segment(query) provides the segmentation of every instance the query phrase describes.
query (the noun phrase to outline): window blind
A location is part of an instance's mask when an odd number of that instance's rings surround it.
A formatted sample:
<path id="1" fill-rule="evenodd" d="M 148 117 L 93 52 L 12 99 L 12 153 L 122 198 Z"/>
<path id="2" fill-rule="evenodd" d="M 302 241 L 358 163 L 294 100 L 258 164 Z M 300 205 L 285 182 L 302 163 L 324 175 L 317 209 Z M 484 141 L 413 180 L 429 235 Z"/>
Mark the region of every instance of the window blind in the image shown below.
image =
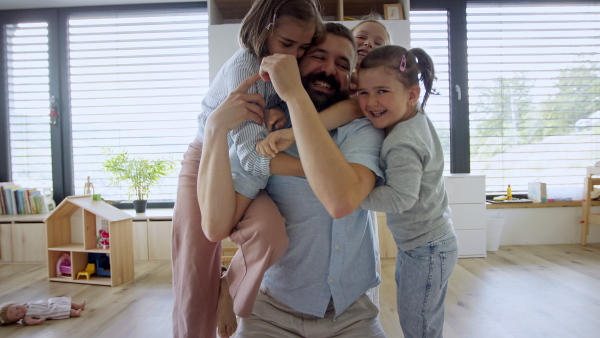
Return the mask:
<path id="1" fill-rule="evenodd" d="M 50 110 L 48 60 L 48 25 L 44 22 L 39 23 L 27 23 L 4 25 L 6 40 L 6 48 L 9 127 L 11 160 L 12 181 L 24 188 L 52 189 L 51 156 L 49 114 Z"/>
<path id="2" fill-rule="evenodd" d="M 448 19 L 447 11 L 410 11 L 411 38 L 411 47 L 418 47 L 423 49 L 431 56 L 434 63 L 437 79 L 434 83 L 434 87 L 437 91 L 439 95 L 430 95 L 425 110 L 435 127 L 442 144 L 444 151 L 444 174 L 450 173 L 450 115 L 449 70 Z M 424 93 L 424 89 L 421 83 L 421 101 Z"/>
<path id="3" fill-rule="evenodd" d="M 600 159 L 600 73 L 599 69 L 600 55 L 600 6 L 593 4 L 584 5 L 570 4 L 531 5 L 497 4 L 467 4 L 468 64 L 470 115 L 471 173 L 486 175 L 488 193 L 505 191 L 509 183 L 514 192 L 526 192 L 528 182 L 541 181 L 549 184 L 549 189 L 567 189 L 582 185 L 585 167 L 591 166 Z"/>
<path id="4" fill-rule="evenodd" d="M 175 200 L 179 162 L 196 133 L 196 117 L 200 109 L 200 104 L 208 87 L 208 20 L 205 8 L 154 12 L 118 12 L 71 15 L 69 19 L 69 66 L 73 139 L 74 175 L 76 194 L 81 194 L 88 175 L 93 183 L 95 192 L 110 200 L 127 200 L 127 182 L 115 187 L 110 185 L 109 174 L 105 173 L 102 164 L 106 159 L 103 147 L 110 147 L 113 153 L 125 150 L 133 157 L 152 159 L 173 158 L 177 163 L 176 171 L 151 189 L 150 200 Z"/>

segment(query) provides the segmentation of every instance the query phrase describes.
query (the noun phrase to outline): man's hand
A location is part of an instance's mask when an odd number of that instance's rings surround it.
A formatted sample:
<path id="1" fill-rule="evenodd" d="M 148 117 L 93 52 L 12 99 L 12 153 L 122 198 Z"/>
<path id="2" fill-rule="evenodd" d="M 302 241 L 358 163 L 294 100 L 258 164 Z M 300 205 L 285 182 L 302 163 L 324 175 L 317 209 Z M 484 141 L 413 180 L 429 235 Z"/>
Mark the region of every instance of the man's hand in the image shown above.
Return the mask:
<path id="1" fill-rule="evenodd" d="M 266 127 L 269 132 L 280 129 L 287 123 L 287 119 L 284 112 L 282 108 L 277 106 L 270 109 L 264 109 L 264 118 Z"/>
<path id="2" fill-rule="evenodd" d="M 260 70 L 260 75 L 264 81 L 271 81 L 276 91 L 282 100 L 287 102 L 291 99 L 300 91 L 304 91 L 302 84 L 297 60 L 294 56 L 283 54 L 275 54 L 263 58 Z"/>
<path id="3" fill-rule="evenodd" d="M 259 74 L 254 74 L 242 82 L 234 91 L 229 94 L 227 98 L 210 116 L 207 125 L 218 128 L 223 128 L 228 131 L 235 129 L 246 120 L 251 120 L 258 124 L 262 124 L 264 116 L 263 110 L 265 106 L 264 98 L 259 94 L 247 94 L 246 92 L 254 82 L 260 80 Z"/>
<path id="4" fill-rule="evenodd" d="M 288 128 L 289 129 L 284 129 L 275 131 L 268 134 L 264 140 L 257 142 L 256 151 L 261 155 L 270 158 L 274 158 L 279 151 L 283 151 L 287 149 L 295 142 L 295 138 L 292 129 Z"/>

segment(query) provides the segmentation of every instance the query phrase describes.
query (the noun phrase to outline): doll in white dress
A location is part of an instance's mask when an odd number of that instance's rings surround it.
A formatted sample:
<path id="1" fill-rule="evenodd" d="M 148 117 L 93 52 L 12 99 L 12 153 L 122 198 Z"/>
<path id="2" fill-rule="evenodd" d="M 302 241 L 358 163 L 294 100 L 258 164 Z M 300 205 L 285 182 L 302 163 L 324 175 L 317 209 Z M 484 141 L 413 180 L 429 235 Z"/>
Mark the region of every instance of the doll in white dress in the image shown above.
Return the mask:
<path id="1" fill-rule="evenodd" d="M 71 297 L 57 297 L 46 300 L 40 300 L 23 304 L 15 303 L 5 303 L 0 306 L 0 325 L 6 325 L 18 322 L 22 320 L 23 324 L 28 325 L 37 325 L 43 322 L 47 319 L 63 319 L 73 317 L 80 317 L 85 307 L 85 301 L 79 304 L 71 302 Z"/>

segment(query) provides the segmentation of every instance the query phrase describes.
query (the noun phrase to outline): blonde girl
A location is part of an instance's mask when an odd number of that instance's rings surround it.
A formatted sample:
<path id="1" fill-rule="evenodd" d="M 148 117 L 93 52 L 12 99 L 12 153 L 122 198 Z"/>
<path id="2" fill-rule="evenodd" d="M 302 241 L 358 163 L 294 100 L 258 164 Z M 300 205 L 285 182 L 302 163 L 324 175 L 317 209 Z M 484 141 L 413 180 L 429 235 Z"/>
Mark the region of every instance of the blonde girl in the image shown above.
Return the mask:
<path id="1" fill-rule="evenodd" d="M 174 337 L 215 337 L 217 329 L 220 337 L 229 337 L 237 327 L 234 311 L 242 317 L 250 315 L 252 308 L 264 271 L 283 255 L 287 247 L 287 238 L 282 217 L 266 193 L 261 192 L 270 174 L 270 160 L 255 153 L 255 143 L 266 135 L 268 129 L 262 125 L 263 109 L 283 106 L 270 82 L 249 82 L 248 87 L 244 80 L 258 72 L 262 57 L 277 53 L 289 54 L 300 58 L 314 39 L 319 39 L 323 34 L 323 25 L 317 0 L 255 0 L 242 23 L 239 38 L 242 47 L 223 66 L 212 83 L 202 103 L 202 109 L 198 117 L 198 134 L 184 155 L 179 180 L 173 218 L 172 248 L 173 285 L 174 299 L 172 319 Z M 233 173 L 238 198 L 231 204 L 242 212 L 235 213 L 235 219 L 223 219 L 216 222 L 202 220 L 197 191 L 198 177 L 204 174 L 198 171 L 207 118 L 220 106 L 227 107 L 227 101 L 233 94 L 244 96 L 250 104 L 245 108 L 254 116 L 253 121 L 247 121 L 228 135 L 228 142 L 234 158 L 239 158 L 245 172 Z M 231 264 L 229 273 L 220 280 L 221 260 L 221 240 L 231 235 L 230 239 L 238 245 L 239 249 Z M 263 235 L 274 236 L 278 247 L 272 247 L 261 244 Z M 243 228 L 247 225 L 267 225 L 271 231 L 267 234 L 258 233 L 251 227 Z M 241 87 L 243 91 L 231 94 Z M 238 231 L 232 232 L 237 227 Z"/>
<path id="2" fill-rule="evenodd" d="M 441 143 L 434 127 L 423 110 L 429 96 L 433 91 L 432 85 L 435 78 L 434 66 L 430 57 L 424 50 L 417 48 L 407 50 L 402 47 L 389 45 L 372 50 L 361 62 L 359 73 L 358 99 L 362 111 L 376 127 L 384 129 L 386 135 L 381 152 L 381 167 L 385 172 L 386 180 L 384 184 L 376 187 L 360 206 L 364 209 L 386 212 L 387 222 L 398 247 L 396 268 L 397 302 L 400 323 L 405 337 L 442 337 L 445 298 L 448 286 L 448 279 L 457 263 L 458 255 L 458 245 L 450 217 L 450 210 L 442 176 L 444 159 Z M 419 79 L 423 84 L 425 91 L 422 102 L 418 103 L 420 94 Z"/>
<path id="3" fill-rule="evenodd" d="M 358 59 L 357 64 L 351 76 L 351 82 L 350 87 L 353 92 L 356 90 L 358 81 L 357 74 L 361 62 L 368 53 L 375 48 L 387 45 L 391 43 L 391 37 L 387 28 L 384 24 L 380 22 L 381 16 L 377 13 L 373 12 L 363 18 L 351 31 L 354 37 L 357 47 Z"/>
<path id="4" fill-rule="evenodd" d="M 376 48 L 390 44 L 391 38 L 386 26 L 383 25 L 379 20 L 378 15 L 373 14 L 368 18 L 364 19 L 351 30 L 354 37 L 357 48 L 358 58 L 356 70 L 360 67 L 360 63 L 369 52 Z"/>

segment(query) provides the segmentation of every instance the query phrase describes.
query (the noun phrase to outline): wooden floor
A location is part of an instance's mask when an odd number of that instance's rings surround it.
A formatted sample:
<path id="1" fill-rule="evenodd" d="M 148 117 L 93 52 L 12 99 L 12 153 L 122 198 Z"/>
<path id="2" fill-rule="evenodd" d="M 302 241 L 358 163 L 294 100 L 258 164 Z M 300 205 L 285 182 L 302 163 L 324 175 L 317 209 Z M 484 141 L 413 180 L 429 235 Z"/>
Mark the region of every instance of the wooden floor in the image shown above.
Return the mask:
<path id="1" fill-rule="evenodd" d="M 444 332 L 445 338 L 501 338 L 600 337 L 600 243 L 586 246 L 572 245 L 505 246 L 496 252 L 488 252 L 488 258 L 461 259 L 450 281 Z M 0 337 L 171 337 L 171 308 L 172 300 L 170 263 L 135 263 L 136 280 L 117 287 L 109 287 L 53 282 L 47 282 L 45 265 L 0 264 L 0 303 L 12 300 L 22 302 L 57 296 L 72 296 L 74 301 L 87 300 L 87 306 L 81 317 L 46 322 L 41 325 L 28 327 L 13 325 L 0 327 Z M 402 337 L 395 308 L 394 261 L 383 261 L 381 294 L 381 320 L 389 337 Z"/>

